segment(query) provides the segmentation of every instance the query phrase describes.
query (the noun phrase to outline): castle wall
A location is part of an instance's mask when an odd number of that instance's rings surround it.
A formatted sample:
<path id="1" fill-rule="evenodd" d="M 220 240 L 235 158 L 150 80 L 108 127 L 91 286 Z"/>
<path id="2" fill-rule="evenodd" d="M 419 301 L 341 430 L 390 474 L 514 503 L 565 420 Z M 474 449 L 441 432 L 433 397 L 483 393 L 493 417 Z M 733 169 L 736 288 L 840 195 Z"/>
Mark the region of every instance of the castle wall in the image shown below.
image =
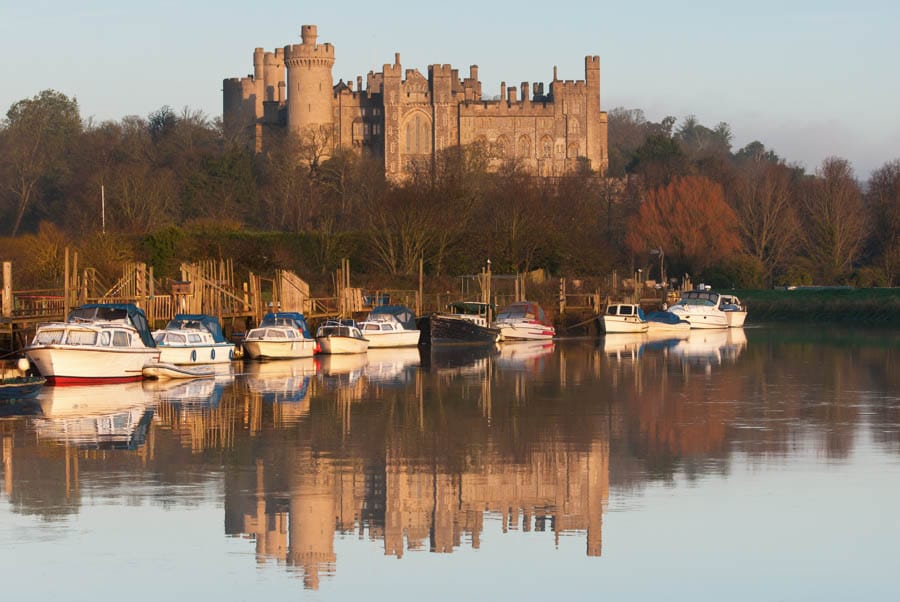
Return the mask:
<path id="1" fill-rule="evenodd" d="M 427 77 L 415 70 L 402 71 L 399 52 L 393 64 L 385 64 L 380 73 L 368 72 L 365 91 L 359 76 L 355 89 L 351 82 L 333 85 L 334 48 L 329 44 L 317 44 L 317 27 L 307 24 L 301 28 L 302 43 L 267 52 L 260 48 L 254 51 L 254 75 L 248 78 L 225 80 L 223 87 L 223 119 L 226 129 L 247 132 L 259 152 L 270 133 L 285 127 L 298 137 L 311 131 L 326 132 L 328 151 L 339 147 L 383 157 L 386 175 L 399 180 L 417 164 L 432 161 L 436 154 L 454 146 L 482 142 L 492 154 L 495 169 L 512 159 L 545 176 L 561 175 L 587 164 L 591 169 L 603 172 L 608 164 L 606 113 L 600 110 L 600 65 L 598 56 L 585 56 L 585 80 L 558 81 L 555 68 L 547 93 L 543 83 L 522 82 L 518 87 L 501 85 L 501 100 L 483 101 L 477 66 L 472 64 L 468 77 L 461 79 L 457 70 L 446 64 L 429 65 Z"/>

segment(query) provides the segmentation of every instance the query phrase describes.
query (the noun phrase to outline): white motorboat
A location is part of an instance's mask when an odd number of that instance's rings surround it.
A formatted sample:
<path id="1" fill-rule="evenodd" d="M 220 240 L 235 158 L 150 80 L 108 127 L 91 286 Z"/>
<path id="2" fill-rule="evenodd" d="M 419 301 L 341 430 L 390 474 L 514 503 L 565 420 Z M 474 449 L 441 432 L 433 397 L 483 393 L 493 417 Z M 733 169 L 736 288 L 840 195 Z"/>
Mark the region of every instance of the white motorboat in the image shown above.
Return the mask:
<path id="1" fill-rule="evenodd" d="M 351 320 L 341 321 L 329 320 L 319 327 L 316 334 L 316 339 L 321 354 L 352 354 L 365 353 L 369 346 L 369 340 L 363 336 L 358 327 Z"/>
<path id="2" fill-rule="evenodd" d="M 652 335 L 659 334 L 682 333 L 686 333 L 690 331 L 691 327 L 690 323 L 686 320 L 673 313 L 666 311 L 654 311 L 646 314 L 645 318 L 648 323 L 648 328 L 647 332 Z"/>
<path id="3" fill-rule="evenodd" d="M 369 348 L 398 347 L 418 346 L 420 331 L 416 328 L 415 316 L 412 310 L 404 306 L 386 306 L 374 307 L 365 320 L 358 323 L 358 327 L 365 338 L 369 340 Z"/>
<path id="4" fill-rule="evenodd" d="M 738 327 L 743 325 L 747 313 L 735 295 L 720 295 L 720 294 L 701 284 L 698 289 L 683 293 L 680 300 L 668 309 L 668 311 L 689 322 L 692 329 L 704 328 L 709 329 Z"/>
<path id="5" fill-rule="evenodd" d="M 106 383 L 135 381 L 143 379 L 142 370 L 145 364 L 159 361 L 160 351 L 155 345 L 143 311 L 133 304 L 87 304 L 72 310 L 66 321 L 40 325 L 31 344 L 25 348 L 26 356 L 49 384 Z"/>
<path id="6" fill-rule="evenodd" d="M 624 333 L 644 333 L 648 331 L 649 325 L 640 306 L 636 304 L 618 303 L 614 303 L 609 305 L 602 317 L 602 327 L 607 334 Z"/>
<path id="7" fill-rule="evenodd" d="M 178 365 L 227 363 L 233 360 L 235 346 L 226 340 L 217 317 L 200 314 L 176 314 L 163 330 L 158 330 L 153 332 L 155 342 L 160 351 L 160 362 Z"/>
<path id="8" fill-rule="evenodd" d="M 313 356 L 317 344 L 315 339 L 311 337 L 303 315 L 296 312 L 276 312 L 266 314 L 258 327 L 253 329 L 248 332 L 242 343 L 244 352 L 249 359 L 293 359 Z"/>
<path id="9" fill-rule="evenodd" d="M 739 328 L 743 327 L 748 312 L 746 307 L 735 294 L 720 294 L 720 308 L 725 313 L 729 327 L 734 328 Z"/>
<path id="10" fill-rule="evenodd" d="M 501 340 L 549 340 L 555 336 L 555 328 L 549 323 L 541 306 L 534 302 L 523 301 L 514 303 L 499 312 L 492 326 L 501 331 Z"/>

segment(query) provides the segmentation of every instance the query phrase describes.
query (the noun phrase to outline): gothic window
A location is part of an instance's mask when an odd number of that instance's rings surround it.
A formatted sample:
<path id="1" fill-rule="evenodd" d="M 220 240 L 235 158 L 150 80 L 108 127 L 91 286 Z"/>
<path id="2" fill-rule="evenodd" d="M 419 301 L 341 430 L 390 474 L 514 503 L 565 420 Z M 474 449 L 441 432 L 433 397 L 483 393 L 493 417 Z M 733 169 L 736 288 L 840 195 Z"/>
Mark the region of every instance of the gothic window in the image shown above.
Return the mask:
<path id="1" fill-rule="evenodd" d="M 530 137 L 526 135 L 522 135 L 519 139 L 518 144 L 518 156 L 523 158 L 527 158 L 531 157 L 532 153 L 532 146 Z"/>
<path id="2" fill-rule="evenodd" d="M 427 117 L 420 113 L 416 113 L 407 120 L 405 131 L 406 139 L 406 154 L 431 154 L 431 132 L 430 121 Z"/>
<path id="3" fill-rule="evenodd" d="M 507 136 L 502 135 L 497 138 L 496 145 L 496 153 L 499 158 L 505 158 L 509 157 L 509 150 L 510 145 Z"/>
<path id="4" fill-rule="evenodd" d="M 551 158 L 553 151 L 553 144 L 552 139 L 548 136 L 544 136 L 541 141 L 541 156 L 544 158 Z"/>
<path id="5" fill-rule="evenodd" d="M 569 120 L 569 127 L 570 133 L 574 134 L 578 134 L 579 130 L 579 123 L 577 119 L 571 118 Z"/>
<path id="6" fill-rule="evenodd" d="M 578 158 L 580 150 L 578 143 L 571 143 L 568 148 L 568 158 Z"/>

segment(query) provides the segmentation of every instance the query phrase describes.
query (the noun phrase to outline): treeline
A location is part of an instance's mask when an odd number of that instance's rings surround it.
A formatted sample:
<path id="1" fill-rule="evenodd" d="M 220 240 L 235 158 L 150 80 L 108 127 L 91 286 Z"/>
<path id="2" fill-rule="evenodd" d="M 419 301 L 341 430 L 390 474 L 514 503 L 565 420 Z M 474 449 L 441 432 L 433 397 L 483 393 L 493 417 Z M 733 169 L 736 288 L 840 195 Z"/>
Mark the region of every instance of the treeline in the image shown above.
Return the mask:
<path id="1" fill-rule="evenodd" d="M 420 256 L 432 277 L 476 273 L 489 257 L 496 273 L 545 268 L 558 275 L 599 276 L 642 268 L 646 277 L 690 275 L 714 284 L 757 287 L 785 284 L 895 285 L 900 251 L 900 160 L 887 163 L 863 185 L 846 160 L 830 158 L 813 174 L 806 174 L 757 142 L 733 152 L 728 124 L 709 129 L 690 117 L 678 126 L 674 118 L 649 123 L 640 111 L 617 109 L 609 113 L 610 167 L 606 178 L 584 169 L 559 178 L 535 178 L 515 159 L 481 144 L 447 150 L 432 163 L 412 165 L 410 178 L 401 183 L 386 181 L 380 161 L 345 151 L 325 159 L 326 139 L 276 139 L 266 154 L 256 154 L 241 141 L 225 138 L 220 123 L 188 109 L 178 113 L 166 106 L 148 116 L 96 123 L 81 118 L 76 100 L 50 90 L 12 105 L 0 130 L 0 257 L 17 261 L 17 286 L 49 286 L 60 279 L 61 253 L 67 244 L 79 248 L 83 262 L 113 279 L 123 259 L 151 262 L 160 276 L 176 277 L 180 261 L 233 256 L 241 267 L 261 272 L 277 267 L 296 270 L 309 280 L 326 283 L 342 257 L 349 257 L 355 270 L 386 286 L 416 275 Z"/>

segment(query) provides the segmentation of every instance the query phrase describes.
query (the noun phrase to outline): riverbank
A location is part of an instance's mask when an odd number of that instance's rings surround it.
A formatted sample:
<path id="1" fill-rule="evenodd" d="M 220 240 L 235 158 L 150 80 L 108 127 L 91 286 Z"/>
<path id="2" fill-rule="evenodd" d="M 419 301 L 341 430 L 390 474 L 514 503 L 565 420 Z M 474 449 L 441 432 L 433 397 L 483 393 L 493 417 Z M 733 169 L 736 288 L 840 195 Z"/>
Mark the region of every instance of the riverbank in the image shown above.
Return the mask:
<path id="1" fill-rule="evenodd" d="M 857 323 L 862 324 L 900 326 L 900 288 L 875 288 L 865 289 L 843 288 L 804 288 L 791 290 L 738 290 L 734 291 L 748 306 L 748 324 L 771 321 L 815 322 Z"/>

